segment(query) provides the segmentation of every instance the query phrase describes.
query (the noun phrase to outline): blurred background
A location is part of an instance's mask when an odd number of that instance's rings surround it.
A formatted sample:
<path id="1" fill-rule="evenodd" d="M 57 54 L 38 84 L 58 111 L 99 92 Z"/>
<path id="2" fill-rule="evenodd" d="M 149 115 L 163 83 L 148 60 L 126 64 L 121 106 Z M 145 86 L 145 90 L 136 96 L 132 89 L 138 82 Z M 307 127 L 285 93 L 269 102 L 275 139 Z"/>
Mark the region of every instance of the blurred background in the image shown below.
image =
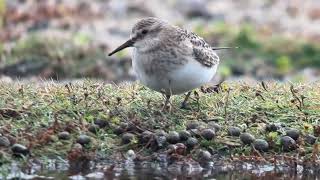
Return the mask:
<path id="1" fill-rule="evenodd" d="M 56 80 L 60 81 L 83 78 L 94 78 L 116 82 L 131 81 L 135 79 L 131 67 L 130 48 L 112 57 L 107 56 L 108 52 L 122 43 L 129 37 L 132 25 L 141 18 L 152 16 L 158 17 L 192 31 L 205 38 L 207 42 L 213 46 L 237 46 L 241 48 L 234 50 L 223 50 L 218 52 L 221 60 L 221 64 L 216 81 L 226 78 L 230 80 L 248 79 L 253 80 L 263 80 L 274 79 L 282 81 L 303 82 L 309 82 L 318 80 L 320 75 L 320 0 L 314 0 L 89 0 L 0 0 L 0 79 L 10 81 L 18 79 L 29 80 Z"/>

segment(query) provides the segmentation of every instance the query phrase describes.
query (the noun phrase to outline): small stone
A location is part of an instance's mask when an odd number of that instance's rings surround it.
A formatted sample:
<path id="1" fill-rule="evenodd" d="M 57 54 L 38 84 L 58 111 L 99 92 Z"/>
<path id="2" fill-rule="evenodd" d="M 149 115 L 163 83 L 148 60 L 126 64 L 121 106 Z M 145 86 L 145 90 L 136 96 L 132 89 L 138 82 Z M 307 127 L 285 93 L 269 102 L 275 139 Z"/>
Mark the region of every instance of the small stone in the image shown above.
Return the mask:
<path id="1" fill-rule="evenodd" d="M 266 130 L 268 132 L 276 132 L 279 128 L 280 127 L 275 124 L 270 124 L 266 125 L 265 131 Z"/>
<path id="2" fill-rule="evenodd" d="M 201 136 L 207 140 L 212 140 L 215 136 L 215 131 L 211 129 L 205 129 L 201 131 Z"/>
<path id="3" fill-rule="evenodd" d="M 134 151 L 130 149 L 130 150 L 127 151 L 126 156 L 127 160 L 132 160 L 136 158 L 136 155 Z"/>
<path id="4" fill-rule="evenodd" d="M 119 135 L 123 134 L 125 131 L 125 129 L 119 126 L 117 127 L 115 127 L 113 132 L 115 133 L 113 134 Z"/>
<path id="5" fill-rule="evenodd" d="M 299 138 L 300 134 L 299 130 L 295 129 L 291 128 L 293 129 L 290 129 L 286 131 L 286 135 L 290 137 L 295 140 L 297 140 Z"/>
<path id="6" fill-rule="evenodd" d="M 90 130 L 90 132 L 95 134 L 98 133 L 99 129 L 99 126 L 95 124 L 91 125 L 88 129 L 89 132 Z"/>
<path id="7" fill-rule="evenodd" d="M 176 153 L 180 155 L 185 155 L 186 151 L 186 146 L 182 143 L 177 143 L 176 146 Z"/>
<path id="8" fill-rule="evenodd" d="M 198 143 L 198 140 L 197 139 L 193 137 L 189 137 L 187 141 L 185 143 L 187 147 L 191 149 L 195 147 Z"/>
<path id="9" fill-rule="evenodd" d="M 186 131 L 187 130 L 183 130 L 179 132 L 180 140 L 182 141 L 186 141 L 190 136 L 191 138 L 191 136 L 190 132 Z"/>
<path id="10" fill-rule="evenodd" d="M 190 129 L 189 131 L 191 135 L 192 136 L 197 138 L 201 138 L 200 131 L 197 129 Z"/>
<path id="11" fill-rule="evenodd" d="M 167 141 L 166 138 L 166 136 L 164 136 L 156 135 L 156 142 L 158 147 L 161 148 L 165 146 Z"/>
<path id="12" fill-rule="evenodd" d="M 25 156 L 29 154 L 30 153 L 28 149 L 28 148 L 23 145 L 19 144 L 14 144 L 11 148 L 12 153 L 13 151 L 13 155 L 17 156 L 21 156 L 21 155 Z"/>
<path id="13" fill-rule="evenodd" d="M 293 150 L 297 148 L 296 143 L 294 139 L 288 136 L 284 136 L 280 138 L 280 143 L 284 151 L 289 151 Z"/>
<path id="14" fill-rule="evenodd" d="M 249 145 L 254 142 L 255 138 L 254 136 L 249 133 L 243 133 L 240 135 L 240 139 L 243 144 L 248 145 Z"/>
<path id="15" fill-rule="evenodd" d="M 99 119 L 95 119 L 97 120 L 94 120 L 94 124 L 98 126 L 100 127 L 98 128 L 104 128 L 108 126 L 110 124 L 105 120 Z"/>
<path id="16" fill-rule="evenodd" d="M 84 134 L 83 134 L 79 135 L 79 136 L 77 140 L 77 144 L 78 143 L 82 145 L 85 145 L 90 143 L 91 142 L 91 138 L 88 136 Z"/>
<path id="17" fill-rule="evenodd" d="M 209 122 L 207 123 L 209 124 L 207 124 L 209 128 L 211 128 L 215 130 L 215 132 L 217 132 L 221 130 L 221 126 L 215 122 L 211 121 Z"/>
<path id="18" fill-rule="evenodd" d="M 268 142 L 262 139 L 256 139 L 254 142 L 254 148 L 259 151 L 262 152 L 264 152 L 268 151 L 269 147 L 269 146 Z"/>
<path id="19" fill-rule="evenodd" d="M 229 127 L 228 130 L 228 135 L 231 136 L 240 136 L 241 132 L 241 129 L 237 127 Z"/>
<path id="20" fill-rule="evenodd" d="M 309 144 L 313 145 L 316 141 L 318 139 L 316 137 L 310 134 L 307 134 L 305 137 L 305 141 Z"/>
<path id="21" fill-rule="evenodd" d="M 122 143 L 124 144 L 128 144 L 132 142 L 135 138 L 135 135 L 131 133 L 124 133 L 122 136 Z"/>
<path id="22" fill-rule="evenodd" d="M 156 130 L 155 133 L 157 136 L 167 136 L 167 133 L 163 130 Z"/>
<path id="23" fill-rule="evenodd" d="M 145 131 L 141 134 L 141 138 L 140 139 L 142 143 L 148 143 L 153 136 L 153 133 L 149 131 Z"/>
<path id="24" fill-rule="evenodd" d="M 58 138 L 61 140 L 68 140 L 72 137 L 70 137 L 70 133 L 66 131 L 62 131 L 64 132 L 60 132 L 58 135 Z"/>
<path id="25" fill-rule="evenodd" d="M 175 144 L 179 142 L 180 140 L 179 132 L 178 134 L 176 131 L 173 131 L 169 132 L 169 133 L 166 137 L 167 141 L 172 144 Z"/>
<path id="26" fill-rule="evenodd" d="M 201 162 L 207 162 L 211 160 L 211 155 L 209 151 L 204 150 L 200 150 L 199 154 L 198 155 L 198 160 Z"/>
<path id="27" fill-rule="evenodd" d="M 197 129 L 199 125 L 200 124 L 196 121 L 192 121 L 188 122 L 188 124 L 186 126 L 187 131 L 188 130 L 193 129 Z"/>
<path id="28" fill-rule="evenodd" d="M 3 136 L 1 136 L 0 139 L 0 147 L 9 147 L 10 146 L 10 142 L 8 138 Z"/>

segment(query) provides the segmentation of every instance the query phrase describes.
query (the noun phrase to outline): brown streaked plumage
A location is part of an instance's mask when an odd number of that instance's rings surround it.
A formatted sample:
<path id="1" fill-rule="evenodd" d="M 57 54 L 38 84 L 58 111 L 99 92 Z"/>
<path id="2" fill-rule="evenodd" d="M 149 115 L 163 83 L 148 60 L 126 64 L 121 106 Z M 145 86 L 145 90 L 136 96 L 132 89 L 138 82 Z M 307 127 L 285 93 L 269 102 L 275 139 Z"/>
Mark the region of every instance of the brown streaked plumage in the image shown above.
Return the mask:
<path id="1" fill-rule="evenodd" d="M 155 18 L 146 18 L 139 21 L 133 26 L 130 39 L 108 55 L 111 55 L 127 47 L 134 47 L 132 56 L 133 60 L 133 68 L 139 80 L 146 86 L 154 90 L 165 94 L 167 98 L 165 105 L 167 104 L 171 95 L 189 92 L 183 104 L 184 105 L 192 90 L 210 81 L 215 74 L 219 63 L 219 58 L 213 49 L 220 49 L 210 47 L 202 38 L 193 33 L 170 24 L 168 22 Z"/>

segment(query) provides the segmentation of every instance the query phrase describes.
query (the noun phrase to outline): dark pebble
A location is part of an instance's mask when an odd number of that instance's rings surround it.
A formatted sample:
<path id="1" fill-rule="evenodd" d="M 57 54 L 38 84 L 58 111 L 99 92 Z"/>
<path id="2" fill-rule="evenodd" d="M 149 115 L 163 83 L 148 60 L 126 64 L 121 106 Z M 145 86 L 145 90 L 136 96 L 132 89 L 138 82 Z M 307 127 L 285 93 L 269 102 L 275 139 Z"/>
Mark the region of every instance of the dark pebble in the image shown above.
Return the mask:
<path id="1" fill-rule="evenodd" d="M 0 139 L 0 147 L 9 147 L 10 146 L 10 142 L 8 138 L 3 136 L 1 136 Z"/>
<path id="2" fill-rule="evenodd" d="M 215 131 L 211 129 L 205 129 L 201 131 L 201 136 L 207 140 L 212 140 L 215 136 Z"/>
<path id="3" fill-rule="evenodd" d="M 157 136 L 167 136 L 167 133 L 163 130 L 156 130 L 155 133 Z"/>
<path id="4" fill-rule="evenodd" d="M 177 143 L 176 146 L 176 153 L 180 155 L 184 155 L 186 152 L 187 147 L 182 143 Z"/>
<path id="5" fill-rule="evenodd" d="M 201 162 L 207 162 L 211 160 L 211 155 L 209 151 L 204 150 L 200 150 L 199 154 L 198 155 L 198 160 Z"/>
<path id="6" fill-rule="evenodd" d="M 11 148 L 11 149 L 13 153 L 13 155 L 17 156 L 21 156 L 21 155 L 25 156 L 29 154 L 29 152 L 28 148 L 20 144 L 14 144 Z"/>
<path id="7" fill-rule="evenodd" d="M 166 137 L 167 141 L 171 144 L 175 144 L 179 142 L 180 140 L 180 138 L 179 133 L 178 133 L 175 131 L 171 131 L 171 133 L 170 131 Z"/>
<path id="8" fill-rule="evenodd" d="M 286 135 L 290 137 L 295 140 L 297 140 L 299 138 L 300 134 L 299 130 L 295 129 L 291 128 L 293 129 L 290 129 L 286 131 Z"/>
<path id="9" fill-rule="evenodd" d="M 229 127 L 228 130 L 228 135 L 231 136 L 240 136 L 241 132 L 241 129 L 237 127 Z"/>
<path id="10" fill-rule="evenodd" d="M 131 133 L 124 133 L 122 136 L 122 143 L 124 144 L 128 144 L 132 142 L 135 138 L 135 135 Z"/>
<path id="11" fill-rule="evenodd" d="M 307 134 L 305 137 L 305 141 L 309 144 L 313 145 L 316 141 L 317 139 L 318 138 L 310 134 Z"/>
<path id="12" fill-rule="evenodd" d="M 60 132 L 58 135 L 58 138 L 61 140 L 68 140 L 72 137 L 70 137 L 70 133 L 66 131 L 62 131 L 64 132 Z"/>
<path id="13" fill-rule="evenodd" d="M 190 129 L 189 131 L 191 135 L 192 136 L 197 138 L 201 138 L 200 131 L 197 129 Z"/>
<path id="14" fill-rule="evenodd" d="M 84 134 L 83 134 L 79 135 L 79 136 L 77 140 L 77 144 L 78 143 L 82 145 L 85 145 L 90 143 L 91 142 L 91 138 L 88 136 Z"/>
<path id="15" fill-rule="evenodd" d="M 191 136 L 190 132 L 189 132 L 185 130 L 179 132 L 180 140 L 182 141 L 186 141 L 190 136 L 191 138 Z"/>
<path id="16" fill-rule="evenodd" d="M 166 141 L 166 136 L 159 135 L 161 136 L 157 135 L 156 135 L 155 139 L 158 147 L 160 148 L 165 147 L 167 140 Z"/>
<path id="17" fill-rule="evenodd" d="M 249 133 L 243 133 L 240 135 L 240 139 L 243 144 L 248 145 L 249 145 L 254 142 L 255 138 L 254 136 Z"/>
<path id="18" fill-rule="evenodd" d="M 187 147 L 191 149 L 195 147 L 198 143 L 198 140 L 197 139 L 193 137 L 189 137 L 185 143 Z"/>
<path id="19" fill-rule="evenodd" d="M 115 127 L 113 131 L 115 133 L 113 134 L 119 135 L 124 134 L 122 133 L 126 132 L 124 128 L 120 126 L 116 126 L 118 127 Z"/>
<path id="20" fill-rule="evenodd" d="M 280 138 L 280 143 L 284 151 L 291 151 L 297 148 L 296 143 L 294 139 L 288 136 L 284 136 Z"/>
<path id="21" fill-rule="evenodd" d="M 216 130 L 214 131 L 217 132 L 221 130 L 221 126 L 215 122 L 211 121 L 209 122 L 207 123 L 209 124 L 207 124 L 209 128 Z"/>
<path id="22" fill-rule="evenodd" d="M 187 123 L 186 128 L 187 130 L 192 129 L 197 129 L 199 125 L 199 122 L 195 121 L 191 121 Z"/>
<path id="23" fill-rule="evenodd" d="M 275 124 L 270 124 L 266 125 L 265 131 L 266 130 L 268 132 L 276 132 L 279 128 L 280 127 Z"/>
<path id="24" fill-rule="evenodd" d="M 110 125 L 109 124 L 106 120 L 99 119 L 95 119 L 97 120 L 94 120 L 94 124 L 98 126 L 100 127 L 98 128 L 104 128 Z"/>
<path id="25" fill-rule="evenodd" d="M 256 139 L 254 142 L 254 148 L 259 151 L 262 152 L 264 152 L 268 151 L 269 147 L 269 146 L 268 142 L 262 139 Z"/>
<path id="26" fill-rule="evenodd" d="M 153 133 L 149 131 L 145 131 L 141 134 L 141 138 L 140 139 L 142 143 L 148 143 L 153 136 Z"/>
<path id="27" fill-rule="evenodd" d="M 135 131 L 136 129 L 135 125 L 131 123 L 121 123 L 120 127 L 124 129 L 126 131 Z"/>
<path id="28" fill-rule="evenodd" d="M 88 132 L 89 130 L 90 132 L 95 134 L 98 133 L 100 127 L 98 125 L 94 124 L 92 125 L 88 128 Z"/>

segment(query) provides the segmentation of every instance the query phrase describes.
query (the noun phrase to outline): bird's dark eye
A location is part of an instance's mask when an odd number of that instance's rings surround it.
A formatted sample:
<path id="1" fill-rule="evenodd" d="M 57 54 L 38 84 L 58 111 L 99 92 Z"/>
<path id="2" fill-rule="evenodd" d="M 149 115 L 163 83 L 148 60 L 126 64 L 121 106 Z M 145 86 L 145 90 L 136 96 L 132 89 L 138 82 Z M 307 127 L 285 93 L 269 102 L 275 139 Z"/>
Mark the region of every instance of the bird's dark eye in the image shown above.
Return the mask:
<path id="1" fill-rule="evenodd" d="M 143 29 L 141 33 L 144 35 L 148 33 L 148 30 L 144 29 L 144 31 Z"/>

